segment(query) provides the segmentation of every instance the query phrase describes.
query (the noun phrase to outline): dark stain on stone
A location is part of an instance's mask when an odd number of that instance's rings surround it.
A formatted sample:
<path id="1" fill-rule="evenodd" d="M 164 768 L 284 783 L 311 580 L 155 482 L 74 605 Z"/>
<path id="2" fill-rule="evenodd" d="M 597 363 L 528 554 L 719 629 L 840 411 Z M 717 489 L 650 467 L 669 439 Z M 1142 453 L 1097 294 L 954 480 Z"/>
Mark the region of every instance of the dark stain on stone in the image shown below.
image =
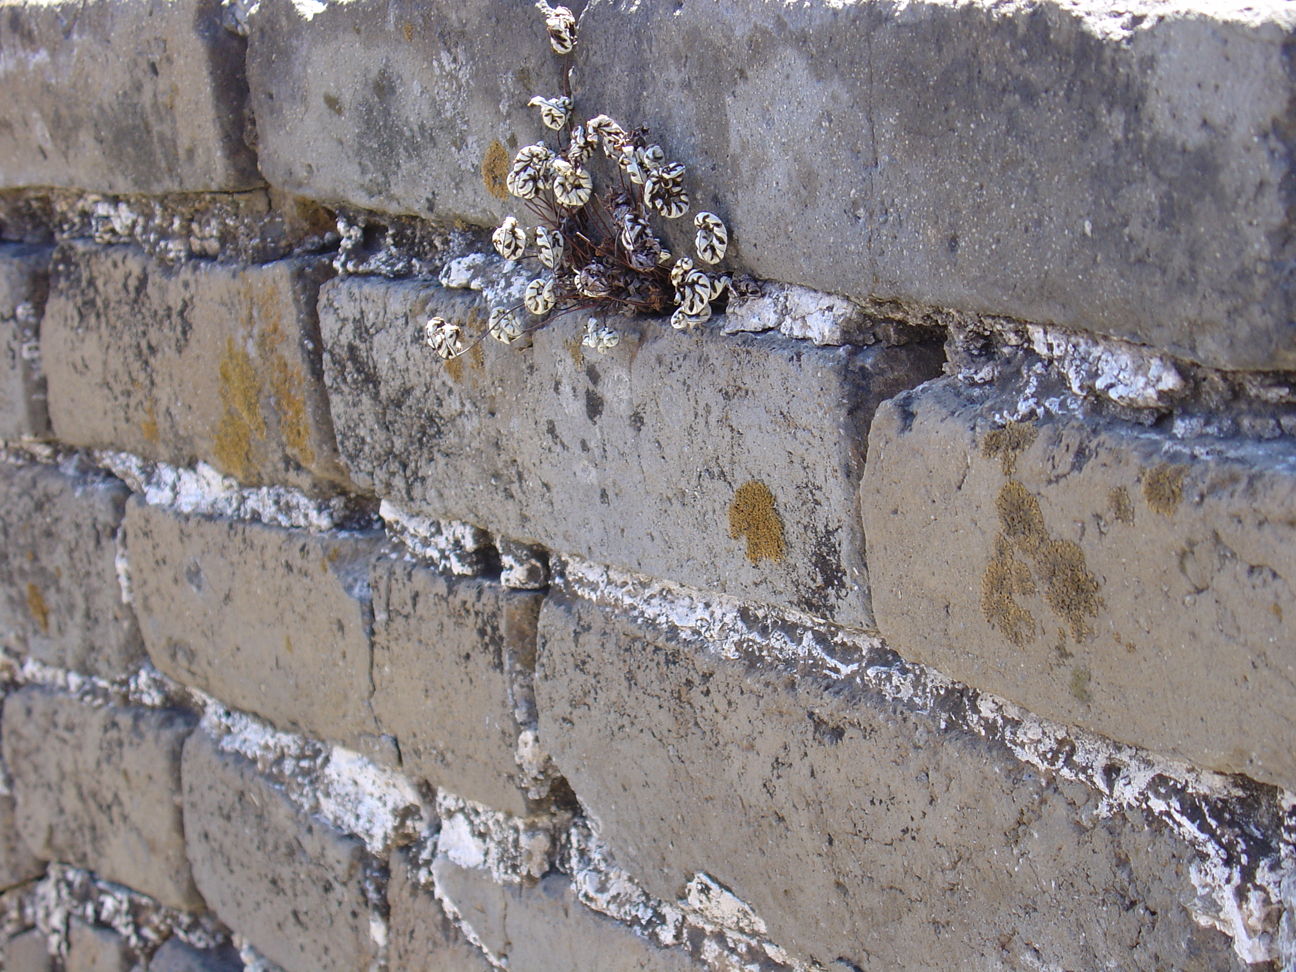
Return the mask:
<path id="1" fill-rule="evenodd" d="M 585 395 L 585 409 L 587 417 L 591 423 L 596 423 L 603 411 L 604 405 L 604 399 L 598 392 L 591 388 L 586 390 Z"/>

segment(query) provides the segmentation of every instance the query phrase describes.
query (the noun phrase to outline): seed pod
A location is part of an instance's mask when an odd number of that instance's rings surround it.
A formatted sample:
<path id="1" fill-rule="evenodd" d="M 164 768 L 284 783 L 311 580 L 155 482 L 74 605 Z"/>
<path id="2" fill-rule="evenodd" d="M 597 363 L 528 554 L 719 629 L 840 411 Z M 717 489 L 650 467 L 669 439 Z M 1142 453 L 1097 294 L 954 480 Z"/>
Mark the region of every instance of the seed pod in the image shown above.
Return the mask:
<path id="1" fill-rule="evenodd" d="M 706 304 L 700 313 L 694 314 L 687 313 L 683 308 L 677 308 L 670 318 L 670 323 L 673 329 L 692 331 L 695 327 L 705 323 L 710 319 L 712 313 L 710 306 Z"/>
<path id="2" fill-rule="evenodd" d="M 675 297 L 679 306 L 687 315 L 694 316 L 701 314 L 711 301 L 712 289 L 710 278 L 701 271 L 693 270 L 688 272 L 676 287 Z"/>
<path id="3" fill-rule="evenodd" d="M 591 195 L 593 186 L 592 178 L 586 169 L 573 165 L 565 159 L 554 159 L 551 167 L 553 172 L 553 189 L 557 203 L 571 209 L 579 209 L 587 203 Z"/>
<path id="4" fill-rule="evenodd" d="M 462 353 L 464 349 L 462 329 L 456 324 L 448 322 L 439 317 L 433 317 L 426 322 L 425 329 L 425 335 L 428 346 L 443 359 L 449 359 Z"/>
<path id="5" fill-rule="evenodd" d="M 636 160 L 645 171 L 661 169 L 665 164 L 665 157 L 660 145 L 655 144 L 635 150 Z"/>
<path id="6" fill-rule="evenodd" d="M 554 281 L 551 277 L 543 277 L 532 281 L 527 285 L 524 296 L 524 303 L 527 309 L 535 316 L 542 316 L 549 312 L 556 303 Z"/>
<path id="7" fill-rule="evenodd" d="M 605 325 L 600 326 L 596 318 L 590 317 L 587 322 L 585 334 L 582 342 L 584 346 L 592 348 L 602 355 L 619 343 L 619 334 L 613 329 Z"/>
<path id="8" fill-rule="evenodd" d="M 513 261 L 520 259 L 524 254 L 527 242 L 526 231 L 517 222 L 516 218 L 509 216 L 504 219 L 502 223 L 492 234 L 492 243 L 499 254 L 506 259 Z"/>
<path id="9" fill-rule="evenodd" d="M 687 212 L 689 205 L 689 195 L 679 183 L 679 175 L 671 175 L 667 170 L 677 168 L 682 176 L 683 166 L 670 166 L 649 172 L 644 184 L 644 198 L 645 204 L 655 209 L 668 219 L 678 218 Z"/>
<path id="10" fill-rule="evenodd" d="M 728 240 L 727 231 L 722 221 L 712 213 L 700 212 L 695 216 L 694 224 L 698 231 L 695 238 L 695 247 L 700 259 L 710 264 L 719 263 L 725 256 Z"/>
<path id="11" fill-rule="evenodd" d="M 552 270 L 558 270 L 563 257 L 565 241 L 560 232 L 541 226 L 536 229 L 536 240 L 539 258 L 542 264 Z"/>
<path id="12" fill-rule="evenodd" d="M 565 126 L 572 110 L 572 101 L 569 97 L 563 96 L 552 99 L 536 96 L 528 102 L 528 107 L 539 107 L 542 123 L 547 127 L 554 130 L 560 130 Z"/>
<path id="13" fill-rule="evenodd" d="M 582 126 L 576 126 L 571 135 L 571 140 L 566 153 L 566 158 L 574 165 L 582 165 L 592 157 L 597 149 L 598 141 L 597 135 Z"/>
<path id="14" fill-rule="evenodd" d="M 576 21 L 570 9 L 564 6 L 552 7 L 544 0 L 539 0 L 535 6 L 545 14 L 545 23 L 552 49 L 561 56 L 571 53 L 575 43 Z"/>
<path id="15" fill-rule="evenodd" d="M 523 326 L 512 309 L 496 308 L 491 311 L 488 321 L 488 331 L 490 336 L 503 343 L 508 344 L 521 337 L 524 331 Z"/>
<path id="16" fill-rule="evenodd" d="M 670 276 L 672 285 L 678 288 L 682 283 L 686 275 L 695 268 L 691 259 L 686 257 L 680 257 L 671 271 Z"/>

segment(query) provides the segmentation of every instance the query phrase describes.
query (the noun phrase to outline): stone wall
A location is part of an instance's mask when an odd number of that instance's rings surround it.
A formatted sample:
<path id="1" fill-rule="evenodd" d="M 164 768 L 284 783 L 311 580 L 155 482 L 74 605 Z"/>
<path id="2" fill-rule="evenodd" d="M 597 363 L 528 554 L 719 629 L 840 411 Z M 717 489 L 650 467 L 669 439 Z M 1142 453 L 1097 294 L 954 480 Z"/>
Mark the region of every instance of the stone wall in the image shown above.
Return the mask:
<path id="1" fill-rule="evenodd" d="M 0 753 L 0 934 L 4 970 L 423 972 L 1038 970 L 1296 969 L 1296 181 L 1296 10 L 1286 3 L 805 3 L 589 0 L 569 59 L 552 52 L 541 13 L 513 0 L 0 1 Z M 705 326 L 676 331 L 660 316 L 597 315 L 619 338 L 601 352 L 585 342 L 587 313 L 560 314 L 513 346 L 487 339 L 445 360 L 424 339 L 429 318 L 478 327 L 544 270 L 495 255 L 490 228 L 528 210 L 504 189 L 513 153 L 547 134 L 529 100 L 569 86 L 579 112 L 641 126 L 687 169 L 692 203 L 727 223 L 729 292 Z M 684 220 L 660 228 L 676 254 L 692 246 Z"/>

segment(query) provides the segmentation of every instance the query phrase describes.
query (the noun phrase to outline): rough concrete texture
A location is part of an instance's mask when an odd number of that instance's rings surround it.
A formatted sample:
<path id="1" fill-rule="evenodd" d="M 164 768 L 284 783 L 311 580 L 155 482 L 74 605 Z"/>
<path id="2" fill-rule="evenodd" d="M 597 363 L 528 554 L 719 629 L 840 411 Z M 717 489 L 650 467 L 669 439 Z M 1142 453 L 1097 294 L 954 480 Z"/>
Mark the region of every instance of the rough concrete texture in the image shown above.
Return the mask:
<path id="1" fill-rule="evenodd" d="M 555 590 L 541 612 L 537 675 L 541 734 L 622 866 L 659 899 L 678 900 L 693 872 L 705 872 L 744 901 L 767 923 L 769 938 L 803 960 L 844 961 L 862 969 L 929 968 L 935 955 L 942 969 L 1096 968 L 1210 970 L 1241 968 L 1225 935 L 1198 927 L 1180 902 L 1194 897 L 1188 873 L 1194 854 L 1159 826 L 1134 815 L 1104 813 L 1094 790 L 1038 773 L 996 744 L 956 730 L 941 730 L 936 719 L 870 694 L 848 679 L 828 685 L 759 663 L 744 664 L 674 645 Z"/>
<path id="2" fill-rule="evenodd" d="M 18 466 L 0 462 L 0 643 L 13 651 L 56 666 L 113 680 L 133 672 L 145 656 L 134 613 L 124 601 L 116 567 L 118 531 L 129 491 L 121 482 L 98 473 L 67 472 L 48 465 Z"/>
<path id="3" fill-rule="evenodd" d="M 282 729 L 305 731 L 365 750 L 377 731 L 370 709 L 371 681 L 369 562 L 380 539 L 372 534 L 317 534 L 254 523 L 179 514 L 135 499 L 128 505 L 125 527 L 133 595 L 149 657 L 160 671 L 240 709 L 256 713 Z"/>
<path id="4" fill-rule="evenodd" d="M 45 870 L 45 863 L 34 856 L 22 838 L 17 828 L 15 800 L 12 795 L 0 795 L 0 890 L 4 890 L 40 876 Z"/>
<path id="5" fill-rule="evenodd" d="M 68 924 L 68 952 L 64 962 L 64 972 L 129 972 L 134 965 L 125 940 L 119 933 L 109 928 L 91 925 L 73 917 Z"/>
<path id="6" fill-rule="evenodd" d="M 379 917 L 372 912 L 365 886 L 374 876 L 363 843 L 296 809 L 282 792 L 258 774 L 250 760 L 220 752 L 204 732 L 196 732 L 185 746 L 182 768 L 186 843 L 198 885 L 210 906 L 222 920 L 286 972 L 360 972 L 378 957 L 378 944 L 371 935 L 371 921 Z"/>
<path id="7" fill-rule="evenodd" d="M 517 755 L 519 734 L 526 723 L 535 724 L 532 691 L 536 630 L 541 594 L 508 590 L 488 580 L 450 578 L 408 562 L 379 558 L 374 562 L 373 709 L 382 731 L 398 739 L 403 770 L 473 801 L 520 816 L 530 812 Z"/>
<path id="8" fill-rule="evenodd" d="M 325 371 L 342 452 L 354 478 L 404 507 L 439 518 L 466 521 L 514 538 L 750 599 L 785 604 L 812 615 L 859 627 L 871 624 L 855 488 L 862 470 L 866 429 L 878 402 L 939 373 L 942 352 L 937 346 L 818 348 L 780 338 L 675 332 L 660 319 L 617 320 L 621 343 L 605 356 L 581 349 L 584 315 L 563 317 L 534 334 L 532 348 L 519 350 L 488 340 L 464 356 L 444 363 L 423 342 L 423 323 L 434 314 L 481 331 L 487 315 L 478 295 L 410 283 L 349 279 L 329 284 L 321 293 L 321 328 L 326 343 Z"/>
<path id="9" fill-rule="evenodd" d="M 9 939 L 4 945 L 3 954 L 4 969 L 8 972 L 49 972 L 53 967 L 53 958 L 48 951 L 46 936 L 41 931 L 33 928 Z"/>
<path id="10" fill-rule="evenodd" d="M 399 849 L 393 852 L 387 898 L 390 910 L 389 923 L 389 966 L 404 972 L 489 972 L 493 968 L 479 949 L 468 941 L 463 934 L 449 919 L 431 891 L 420 886 L 414 878 L 413 867 L 407 850 Z"/>
<path id="11" fill-rule="evenodd" d="M 516 147 L 538 141 L 543 130 L 535 109 L 525 106 L 538 87 L 547 91 L 559 84 L 558 60 L 550 53 L 542 18 L 528 5 L 499 0 L 428 4 L 410 0 L 373 0 L 306 7 L 287 0 L 264 0 L 249 17 L 248 76 L 258 125 L 260 165 L 271 184 L 317 200 L 346 202 L 391 213 L 406 213 L 452 221 L 458 217 L 484 224 L 494 221 L 508 195 L 503 183 Z"/>
<path id="12" fill-rule="evenodd" d="M 36 856 L 88 868 L 102 877 L 150 895 L 167 906 L 187 910 L 201 910 L 204 904 L 194 885 L 186 857 L 179 798 L 181 747 L 196 723 L 192 715 L 179 710 L 87 705 L 43 688 L 29 686 L 5 698 L 3 716 L 3 750 L 5 765 L 14 778 L 18 831 Z"/>
<path id="13" fill-rule="evenodd" d="M 452 902 L 460 917 L 499 964 L 513 972 L 583 972 L 594 968 L 611 972 L 680 972 L 698 968 L 683 950 L 666 950 L 654 946 L 627 928 L 586 908 L 577 898 L 566 875 L 556 873 L 542 878 L 535 888 L 497 884 L 486 870 L 460 867 L 443 857 L 432 864 L 438 892 Z"/>
<path id="14" fill-rule="evenodd" d="M 1041 715 L 1210 767 L 1296 788 L 1296 754 L 1290 745 L 1296 694 L 1296 538 L 1290 513 L 1296 500 L 1296 452 L 1276 442 L 1178 441 L 1165 433 L 1084 414 L 1005 423 L 1017 404 L 1016 390 L 968 386 L 952 378 L 930 383 L 881 407 L 874 422 L 861 498 L 879 628 L 896 650 L 956 678 L 1018 702 Z"/>
<path id="15" fill-rule="evenodd" d="M 154 0 L 102 0 L 40 3 L 8 0 L 3 5 L 4 30 L 0 37 L 0 101 L 13 107 L 0 126 L 0 187 L 53 186 L 104 192 L 183 192 L 245 189 L 262 184 L 249 140 L 255 136 L 248 110 L 244 60 L 245 42 L 222 25 L 222 5 L 216 0 L 187 0 L 171 3 Z"/>
<path id="16" fill-rule="evenodd" d="M 237 949 L 229 945 L 210 949 L 198 949 L 176 938 L 170 938 L 161 946 L 149 961 L 148 972 L 243 972 L 244 966 Z"/>
<path id="17" fill-rule="evenodd" d="M 48 291 L 48 267 L 52 251 L 46 247 L 0 244 L 0 355 L 0 439 L 43 438 L 49 436 L 49 421 L 46 397 L 46 384 L 39 358 L 39 327 Z"/>
<path id="18" fill-rule="evenodd" d="M 137 248 L 67 244 L 56 253 L 41 340 L 49 388 L 51 421 L 58 436 L 71 445 L 122 450 L 184 466 L 201 459 L 248 485 L 285 484 L 316 492 L 344 484 L 322 382 L 315 308 L 318 284 L 332 272 L 328 262 L 312 258 L 291 259 L 254 267 L 191 262 L 175 268 L 158 265 Z"/>

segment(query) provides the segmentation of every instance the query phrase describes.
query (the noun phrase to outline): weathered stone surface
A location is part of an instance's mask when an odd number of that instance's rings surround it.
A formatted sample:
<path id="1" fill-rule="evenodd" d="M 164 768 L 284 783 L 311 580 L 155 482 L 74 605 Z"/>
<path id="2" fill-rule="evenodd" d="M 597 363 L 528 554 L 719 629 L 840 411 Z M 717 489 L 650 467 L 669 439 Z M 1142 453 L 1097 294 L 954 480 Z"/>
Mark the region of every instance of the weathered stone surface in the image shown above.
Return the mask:
<path id="1" fill-rule="evenodd" d="M 5 972 L 49 972 L 53 967 L 53 959 L 48 951 L 46 935 L 34 928 L 10 938 L 5 944 L 3 954 Z"/>
<path id="2" fill-rule="evenodd" d="M 306 731 L 365 750 L 377 730 L 371 711 L 369 562 L 380 539 L 374 534 L 318 534 L 255 523 L 183 515 L 134 500 L 128 505 L 125 526 L 133 595 L 149 655 L 157 669 L 232 706 L 261 715 L 282 729 Z"/>
<path id="3" fill-rule="evenodd" d="M 409 283 L 347 278 L 322 289 L 321 326 L 326 344 L 325 371 L 343 455 L 354 477 L 402 506 L 442 519 L 467 521 L 507 536 L 746 598 L 790 605 L 813 615 L 864 627 L 871 622 L 855 493 L 863 462 L 866 429 L 877 403 L 940 372 L 941 350 L 933 346 L 858 349 L 818 348 L 780 338 L 674 332 L 660 320 L 625 321 L 619 345 L 606 356 L 582 353 L 582 322 L 569 315 L 536 332 L 532 348 L 519 351 L 489 340 L 464 357 L 444 363 L 423 342 L 423 324 L 433 314 L 482 330 L 487 315 L 478 295 Z"/>
<path id="4" fill-rule="evenodd" d="M 514 972 L 582 972 L 594 968 L 611 972 L 680 972 L 697 967 L 683 950 L 659 949 L 619 924 L 586 908 L 577 898 L 566 875 L 554 874 L 543 878 L 535 888 L 498 885 L 486 871 L 461 867 L 444 858 L 437 858 L 432 867 L 439 892 L 453 902 L 463 921 L 470 927 L 486 949 Z"/>
<path id="5" fill-rule="evenodd" d="M 756 910 L 774 942 L 828 967 L 839 958 L 862 968 L 928 968 L 935 955 L 945 969 L 1041 968 L 1242 969 L 1225 936 L 1198 927 L 1177 896 L 1194 897 L 1188 873 L 1195 854 L 1154 822 L 1148 825 L 1138 814 L 1101 814 L 1096 791 L 1038 773 L 1001 746 L 874 695 L 848 679 L 826 686 L 759 662 L 728 661 L 653 635 L 553 590 L 541 611 L 537 674 L 541 734 L 622 866 L 660 899 L 678 900 L 692 874 L 703 870 Z"/>
<path id="6" fill-rule="evenodd" d="M 326 260 L 297 258 L 251 267 L 193 261 L 178 267 L 159 266 L 137 248 L 67 244 L 56 255 L 40 344 L 49 382 L 50 417 L 58 437 L 73 445 L 128 451 L 147 458 L 188 466 L 201 459 L 247 484 L 280 483 L 315 492 L 344 484 L 322 382 L 315 306 L 318 284 L 332 272 Z"/>
<path id="7" fill-rule="evenodd" d="M 90 925 L 73 917 L 68 924 L 68 953 L 64 963 L 65 972 L 129 972 L 134 964 L 124 938 L 117 932 L 109 928 Z"/>
<path id="8" fill-rule="evenodd" d="M 124 602 L 116 567 L 116 539 L 129 491 L 120 481 L 97 473 L 66 472 L 48 465 L 15 466 L 0 462 L 0 640 L 9 649 L 57 666 L 111 679 L 132 673 L 145 656 L 133 610 Z"/>
<path id="9" fill-rule="evenodd" d="M 516 147 L 539 140 L 542 129 L 536 109 L 526 107 L 535 85 L 556 90 L 559 77 L 558 61 L 549 51 L 542 17 L 531 7 L 500 0 L 426 4 L 404 0 L 364 0 L 306 10 L 288 0 L 265 0 L 249 18 L 248 74 L 257 121 L 261 169 L 272 184 L 316 200 L 348 202 L 381 211 L 490 223 L 507 197 L 503 182 Z"/>
<path id="10" fill-rule="evenodd" d="M 179 801 L 181 747 L 196 723 L 192 715 L 182 711 L 108 705 L 95 707 L 39 687 L 27 687 L 5 698 L 3 714 L 3 752 L 6 767 L 14 779 L 18 831 L 36 856 L 94 870 L 99 876 L 143 892 L 172 907 L 197 911 L 203 907 L 187 862 Z"/>
<path id="11" fill-rule="evenodd" d="M 393 852 L 387 898 L 390 909 L 389 924 L 389 963 L 391 968 L 407 972 L 488 972 L 492 967 L 480 950 L 470 943 L 448 918 L 432 892 L 421 887 L 414 881 L 408 851 L 400 849 Z"/>
<path id="12" fill-rule="evenodd" d="M 404 770 L 458 795 L 516 815 L 527 815 L 529 808 L 517 756 L 519 733 L 535 720 L 532 691 L 536 630 L 541 594 L 507 590 L 493 581 L 447 577 L 405 561 L 380 558 L 374 562 L 373 710 L 383 732 L 397 737 Z"/>
<path id="13" fill-rule="evenodd" d="M 46 398 L 46 385 L 39 357 L 39 327 L 48 291 L 48 267 L 52 251 L 46 247 L 0 244 L 0 351 L 3 355 L 0 365 L 0 439 L 43 438 L 49 436 L 49 419 Z"/>
<path id="14" fill-rule="evenodd" d="M 1296 500 L 1296 453 L 1277 442 L 1179 441 L 1166 434 L 1089 415 L 1004 424 L 1017 399 L 1012 388 L 995 391 L 944 378 L 887 403 L 875 418 L 861 498 L 879 628 L 898 651 L 963 681 L 1019 702 L 1037 713 L 1218 769 L 1296 787 L 1296 754 L 1290 745 L 1296 702 L 1296 541 L 1290 513 Z"/>
<path id="15" fill-rule="evenodd" d="M 0 40 L 0 100 L 10 107 L 0 125 L 0 187 L 51 186 L 106 192 L 180 192 L 245 189 L 262 184 L 251 147 L 244 61 L 245 42 L 222 26 L 222 6 L 214 0 L 167 3 L 145 0 L 36 3 L 8 0 L 2 5 L 5 28 Z"/>
<path id="16" fill-rule="evenodd" d="M 283 793 L 258 774 L 253 763 L 241 757 L 219 752 L 209 736 L 197 731 L 185 746 L 182 769 L 186 844 L 198 886 L 217 915 L 267 957 L 289 972 L 351 972 L 368 969 L 378 955 L 378 944 L 370 934 L 372 913 L 365 889 L 371 863 L 361 842 L 296 809 Z"/>
<path id="17" fill-rule="evenodd" d="M 230 945 L 206 950 L 198 949 L 174 937 L 165 942 L 153 956 L 148 965 L 149 972 L 242 972 L 244 966 L 237 950 Z"/>
<path id="18" fill-rule="evenodd" d="M 18 831 L 14 798 L 10 795 L 2 795 L 0 799 L 0 891 L 40 876 L 44 871 L 45 863 L 33 855 Z"/>

